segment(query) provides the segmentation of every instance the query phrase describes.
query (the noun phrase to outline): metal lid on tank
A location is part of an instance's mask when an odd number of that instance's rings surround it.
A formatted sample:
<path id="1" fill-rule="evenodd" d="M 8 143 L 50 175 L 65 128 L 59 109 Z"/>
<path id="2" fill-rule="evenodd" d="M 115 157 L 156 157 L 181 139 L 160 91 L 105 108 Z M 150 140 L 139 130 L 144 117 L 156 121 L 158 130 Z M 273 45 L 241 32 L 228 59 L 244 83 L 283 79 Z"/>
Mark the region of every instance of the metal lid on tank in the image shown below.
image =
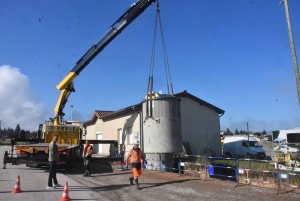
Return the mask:
<path id="1" fill-rule="evenodd" d="M 155 92 L 152 92 L 152 100 L 168 99 L 176 99 L 180 101 L 180 98 L 173 96 L 169 94 L 162 94 L 161 91 L 159 93 Z M 145 97 L 145 99 L 141 101 L 144 102 L 148 100 L 146 99 L 150 99 L 150 95 L 151 96 L 149 92 Z"/>

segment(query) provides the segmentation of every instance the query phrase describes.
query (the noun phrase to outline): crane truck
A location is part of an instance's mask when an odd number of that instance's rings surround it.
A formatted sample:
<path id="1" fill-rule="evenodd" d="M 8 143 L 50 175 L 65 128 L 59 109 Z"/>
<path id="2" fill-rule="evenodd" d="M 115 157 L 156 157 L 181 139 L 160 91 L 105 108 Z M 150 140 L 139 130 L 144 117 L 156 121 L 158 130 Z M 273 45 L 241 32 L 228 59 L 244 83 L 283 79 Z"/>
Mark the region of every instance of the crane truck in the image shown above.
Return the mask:
<path id="1" fill-rule="evenodd" d="M 57 164 L 63 165 L 67 168 L 71 168 L 73 163 L 78 161 L 82 161 L 81 154 L 82 150 L 84 131 L 82 123 L 78 122 L 65 122 L 63 119 L 64 114 L 63 110 L 71 93 L 76 91 L 75 90 L 73 81 L 88 64 L 116 37 L 147 8 L 154 2 L 158 4 L 158 0 L 138 0 L 133 3 L 110 27 L 108 31 L 94 44 L 87 51 L 76 63 L 74 67 L 55 88 L 61 91 L 58 100 L 54 109 L 54 118 L 49 118 L 49 120 L 42 124 L 40 124 L 37 134 L 37 139 L 25 139 L 15 138 L 11 139 L 11 155 L 13 152 L 15 146 L 16 153 L 16 157 L 15 157 L 6 153 L 4 155 L 4 165 L 7 163 L 16 164 L 39 165 L 48 164 L 48 151 L 49 145 L 52 140 L 54 135 L 58 135 L 59 137 L 58 145 L 60 160 Z M 109 144 L 113 145 L 118 144 L 118 141 L 112 140 L 89 140 L 91 144 Z M 123 160 L 122 157 L 107 157 L 105 158 L 94 158 L 94 162 L 100 160 L 119 161 Z M 15 143 L 26 141 L 26 145 L 15 145 Z"/>

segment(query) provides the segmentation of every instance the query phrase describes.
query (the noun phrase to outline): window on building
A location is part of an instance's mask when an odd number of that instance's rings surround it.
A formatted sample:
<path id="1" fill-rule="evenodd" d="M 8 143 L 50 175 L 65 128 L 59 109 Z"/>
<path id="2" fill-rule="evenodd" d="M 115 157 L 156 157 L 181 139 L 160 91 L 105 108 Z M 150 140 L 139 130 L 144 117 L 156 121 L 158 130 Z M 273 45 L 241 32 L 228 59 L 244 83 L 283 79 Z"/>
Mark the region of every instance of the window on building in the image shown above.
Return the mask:
<path id="1" fill-rule="evenodd" d="M 119 144 L 123 144 L 123 130 L 122 129 L 118 129 L 119 140 Z"/>
<path id="2" fill-rule="evenodd" d="M 134 136 L 132 132 L 132 127 L 128 127 L 127 133 L 128 139 L 128 144 L 133 144 L 134 138 Z"/>

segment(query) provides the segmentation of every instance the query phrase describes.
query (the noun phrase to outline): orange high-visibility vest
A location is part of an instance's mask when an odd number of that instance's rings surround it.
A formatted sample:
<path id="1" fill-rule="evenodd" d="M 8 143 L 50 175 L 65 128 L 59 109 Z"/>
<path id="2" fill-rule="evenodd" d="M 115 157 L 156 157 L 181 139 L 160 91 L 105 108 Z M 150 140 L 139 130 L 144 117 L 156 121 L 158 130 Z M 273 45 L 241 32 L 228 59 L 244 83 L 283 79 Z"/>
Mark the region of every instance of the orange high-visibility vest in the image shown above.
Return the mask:
<path id="1" fill-rule="evenodd" d="M 136 149 L 138 150 L 132 149 L 129 151 L 130 155 L 131 155 L 130 160 L 132 163 L 135 162 L 140 162 L 142 157 L 142 152 L 140 148 Z"/>
<path id="2" fill-rule="evenodd" d="M 89 146 L 87 148 L 85 143 L 83 151 L 83 155 L 86 155 L 91 154 L 93 149 L 91 145 L 87 145 Z"/>

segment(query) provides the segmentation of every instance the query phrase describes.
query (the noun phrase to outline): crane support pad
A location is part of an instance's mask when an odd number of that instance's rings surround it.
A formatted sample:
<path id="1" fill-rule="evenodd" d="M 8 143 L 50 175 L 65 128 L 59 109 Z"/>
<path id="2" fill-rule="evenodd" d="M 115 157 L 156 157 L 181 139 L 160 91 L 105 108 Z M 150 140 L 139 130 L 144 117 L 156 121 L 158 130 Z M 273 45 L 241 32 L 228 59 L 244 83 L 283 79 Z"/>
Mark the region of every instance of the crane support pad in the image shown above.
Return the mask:
<path id="1" fill-rule="evenodd" d="M 118 141 L 116 140 L 88 140 L 90 144 L 118 144 Z M 86 140 L 82 140 L 81 139 L 80 144 L 85 144 Z"/>
<path id="2" fill-rule="evenodd" d="M 37 139 L 33 139 L 19 138 L 12 138 L 11 140 L 11 144 L 15 144 L 15 142 L 25 142 L 32 143 L 30 142 L 37 143 L 41 141 L 42 140 Z"/>
<path id="3" fill-rule="evenodd" d="M 102 162 L 111 162 L 121 161 L 125 160 L 121 157 L 94 157 L 89 160 L 93 163 Z M 83 162 L 83 158 L 77 158 L 75 159 L 74 157 L 73 162 L 75 163 L 79 163 Z"/>
<path id="4" fill-rule="evenodd" d="M 7 158 L 4 158 L 3 163 L 5 164 L 10 163 L 14 165 L 25 164 L 35 164 L 48 165 L 49 163 L 50 162 L 42 161 L 35 161 L 27 160 L 23 158 L 5 157 Z M 57 162 L 58 165 L 65 164 L 66 164 L 66 161 L 61 161 Z"/>
<path id="5" fill-rule="evenodd" d="M 47 165 L 50 163 L 46 161 L 32 161 L 29 159 L 27 160 L 23 158 L 5 157 L 3 161 L 4 165 L 5 164 L 9 163 L 14 165 L 25 164 L 36 164 Z M 96 162 L 94 163 L 101 162 L 109 162 L 123 161 L 123 158 L 121 157 L 93 157 L 91 160 L 91 162 Z M 59 165 L 63 165 L 68 163 L 69 162 L 78 163 L 82 163 L 83 162 L 83 158 L 73 158 L 66 161 L 60 161 L 56 163 Z"/>

